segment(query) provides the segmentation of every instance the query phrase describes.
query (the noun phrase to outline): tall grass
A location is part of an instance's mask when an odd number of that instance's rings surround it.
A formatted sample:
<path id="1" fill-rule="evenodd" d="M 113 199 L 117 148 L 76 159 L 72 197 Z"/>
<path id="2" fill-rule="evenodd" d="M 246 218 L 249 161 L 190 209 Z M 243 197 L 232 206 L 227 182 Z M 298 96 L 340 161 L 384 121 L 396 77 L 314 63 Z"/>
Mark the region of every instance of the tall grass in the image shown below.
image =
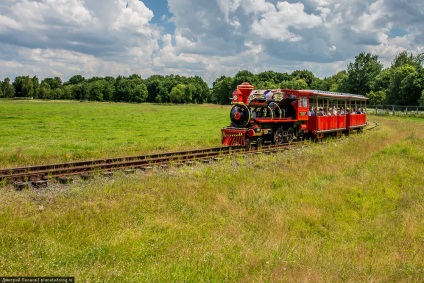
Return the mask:
<path id="1" fill-rule="evenodd" d="M 79 180 L 68 186 L 55 185 L 41 191 L 33 190 L 17 192 L 9 188 L 2 188 L 0 196 L 0 268 L 2 275 L 75 276 L 78 282 L 366 282 L 421 282 L 424 277 L 424 255 L 423 251 L 424 227 L 424 123 L 380 117 L 371 117 L 381 124 L 381 128 L 363 134 L 317 144 L 309 144 L 302 149 L 266 156 L 232 157 L 211 165 L 186 166 L 144 174 L 127 175 L 119 173 L 110 179 L 100 177 L 84 182 Z"/>

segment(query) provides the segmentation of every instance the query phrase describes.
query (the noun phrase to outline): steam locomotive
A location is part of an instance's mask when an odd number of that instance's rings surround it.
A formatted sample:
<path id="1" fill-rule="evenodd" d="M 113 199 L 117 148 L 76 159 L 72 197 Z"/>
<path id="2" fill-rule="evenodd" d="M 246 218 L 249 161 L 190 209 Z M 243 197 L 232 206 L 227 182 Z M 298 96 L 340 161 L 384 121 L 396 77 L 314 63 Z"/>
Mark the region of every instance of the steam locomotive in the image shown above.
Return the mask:
<path id="1" fill-rule="evenodd" d="M 238 86 L 232 94 L 232 107 L 230 113 L 231 124 L 221 130 L 222 134 L 222 142 L 223 146 L 239 145 L 249 147 L 253 145 L 260 147 L 265 143 L 280 144 L 287 143 L 297 139 L 309 138 L 320 139 L 327 135 L 341 135 L 355 130 L 360 132 L 366 125 L 366 97 L 361 95 L 314 90 L 273 89 L 269 90 L 255 90 L 253 86 L 246 82 Z"/>

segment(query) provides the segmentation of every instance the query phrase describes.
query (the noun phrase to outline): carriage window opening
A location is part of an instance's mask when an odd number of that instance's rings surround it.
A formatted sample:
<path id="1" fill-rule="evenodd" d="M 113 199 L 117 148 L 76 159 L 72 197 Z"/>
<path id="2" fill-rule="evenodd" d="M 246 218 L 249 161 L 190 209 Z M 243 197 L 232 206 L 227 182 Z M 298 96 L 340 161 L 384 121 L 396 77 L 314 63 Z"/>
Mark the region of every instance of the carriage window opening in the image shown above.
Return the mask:
<path id="1" fill-rule="evenodd" d="M 308 98 L 306 97 L 301 98 L 303 99 L 303 103 L 304 107 L 308 107 Z"/>
<path id="2" fill-rule="evenodd" d="M 308 104 L 305 105 L 304 97 L 299 97 L 299 107 L 306 107 L 307 105 Z"/>
<path id="3" fill-rule="evenodd" d="M 315 107 L 316 106 L 314 101 L 311 97 L 311 99 L 309 99 L 309 104 L 311 107 Z"/>

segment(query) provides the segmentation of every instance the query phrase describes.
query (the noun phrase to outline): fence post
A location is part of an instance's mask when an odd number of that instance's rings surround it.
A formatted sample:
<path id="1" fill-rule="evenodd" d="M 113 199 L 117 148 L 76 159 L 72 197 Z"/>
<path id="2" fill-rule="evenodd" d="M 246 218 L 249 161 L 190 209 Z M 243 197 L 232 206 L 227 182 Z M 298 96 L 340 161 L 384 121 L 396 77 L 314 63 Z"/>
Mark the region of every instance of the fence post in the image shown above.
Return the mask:
<path id="1" fill-rule="evenodd" d="M 392 115 L 395 116 L 394 104 L 393 106 L 392 104 Z"/>

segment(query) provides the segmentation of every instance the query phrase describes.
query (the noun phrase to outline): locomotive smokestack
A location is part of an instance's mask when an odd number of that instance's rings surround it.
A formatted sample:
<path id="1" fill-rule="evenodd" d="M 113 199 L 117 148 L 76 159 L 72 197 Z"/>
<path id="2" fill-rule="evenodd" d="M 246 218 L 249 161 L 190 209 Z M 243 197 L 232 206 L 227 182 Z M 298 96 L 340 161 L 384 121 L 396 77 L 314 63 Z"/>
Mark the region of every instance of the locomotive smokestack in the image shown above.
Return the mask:
<path id="1" fill-rule="evenodd" d="M 248 103 L 248 99 L 251 92 L 254 88 L 255 87 L 246 82 L 243 83 L 237 86 L 237 88 L 233 93 L 233 103 L 235 102 L 247 104 Z"/>

